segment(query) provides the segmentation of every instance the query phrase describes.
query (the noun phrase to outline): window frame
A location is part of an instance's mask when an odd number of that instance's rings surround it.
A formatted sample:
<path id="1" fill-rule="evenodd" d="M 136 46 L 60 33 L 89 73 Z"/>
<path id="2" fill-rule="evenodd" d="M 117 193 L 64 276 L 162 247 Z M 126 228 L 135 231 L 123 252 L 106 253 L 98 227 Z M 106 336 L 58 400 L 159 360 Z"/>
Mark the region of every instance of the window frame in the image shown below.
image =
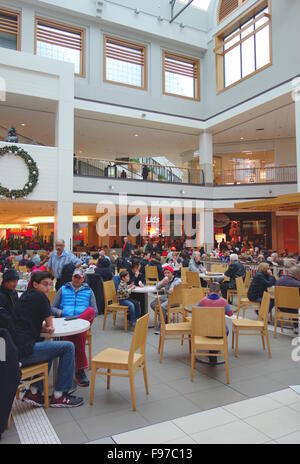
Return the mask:
<path id="1" fill-rule="evenodd" d="M 37 39 L 38 23 L 41 22 L 43 26 L 63 30 L 67 32 L 81 34 L 81 43 L 80 64 L 80 72 L 78 73 L 75 72 L 74 75 L 77 77 L 86 78 L 86 30 L 83 28 L 77 27 L 64 23 L 55 20 L 44 18 L 36 15 L 35 19 L 35 23 L 34 46 L 34 54 L 38 56 L 42 56 L 37 54 Z M 63 60 L 60 61 L 64 62 Z"/>
<path id="2" fill-rule="evenodd" d="M 17 35 L 16 33 L 17 41 L 17 46 L 16 51 L 21 51 L 21 12 L 16 10 L 8 9 L 5 8 L 0 6 L 0 15 L 1 13 L 8 16 L 16 16 L 17 18 Z M 10 35 L 14 35 L 16 34 L 12 34 Z"/>
<path id="3" fill-rule="evenodd" d="M 124 87 L 146 91 L 148 90 L 148 72 L 147 59 L 148 61 L 147 52 L 147 46 L 143 44 L 135 42 L 114 36 L 108 35 L 104 35 L 103 38 L 103 82 Z M 120 45 L 125 47 L 137 49 L 141 49 L 144 55 L 144 64 L 142 67 L 142 86 L 138 86 L 131 84 L 116 81 L 107 79 L 107 62 L 106 64 L 107 57 L 106 52 L 107 54 L 107 41 L 110 40 Z"/>
<path id="4" fill-rule="evenodd" d="M 162 91 L 163 95 L 186 99 L 190 101 L 200 101 L 200 59 L 187 56 L 179 54 L 165 50 L 163 50 L 162 59 Z M 166 92 L 166 85 L 165 72 L 166 74 L 165 65 L 165 61 L 166 57 L 168 57 L 189 63 L 196 65 L 197 69 L 197 78 L 195 84 L 195 91 L 196 95 L 194 97 L 190 97 L 174 93 Z M 195 77 L 194 80 L 195 82 Z"/>
<path id="5" fill-rule="evenodd" d="M 215 39 L 215 48 L 214 50 L 216 62 L 216 89 L 218 95 L 228 90 L 272 66 L 273 62 L 272 43 L 272 25 L 271 2 L 270 0 L 263 0 L 253 7 L 216 34 Z M 270 62 L 235 82 L 225 87 L 225 69 L 224 52 L 218 54 L 218 50 L 223 49 L 226 42 L 226 37 L 235 31 L 235 34 L 229 39 L 231 40 L 235 38 L 235 36 L 242 35 L 243 29 L 246 30 L 250 25 L 255 25 L 258 19 L 254 20 L 254 16 L 260 13 L 264 8 L 268 8 L 269 12 L 267 13 L 269 28 L 269 40 Z M 264 29 L 267 25 L 262 25 L 256 30 L 255 30 L 245 38 L 240 39 L 238 43 L 226 50 L 227 53 L 243 43 L 252 36 L 255 36 L 257 32 Z M 250 23 L 246 25 L 245 23 L 250 20 L 251 19 Z M 236 30 L 240 27 L 240 30 Z"/>

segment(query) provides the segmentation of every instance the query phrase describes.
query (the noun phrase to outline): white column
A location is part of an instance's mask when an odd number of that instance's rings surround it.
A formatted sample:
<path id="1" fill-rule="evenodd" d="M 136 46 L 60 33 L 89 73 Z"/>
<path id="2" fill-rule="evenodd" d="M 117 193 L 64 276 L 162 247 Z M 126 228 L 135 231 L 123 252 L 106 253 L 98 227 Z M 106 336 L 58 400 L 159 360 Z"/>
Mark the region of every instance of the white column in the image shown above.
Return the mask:
<path id="1" fill-rule="evenodd" d="M 214 178 L 213 173 L 213 142 L 212 133 L 205 132 L 200 135 L 199 140 L 199 151 L 194 154 L 195 157 L 199 157 L 199 162 L 200 168 L 204 173 L 205 185 L 212 186 Z"/>
<path id="2" fill-rule="evenodd" d="M 57 111 L 56 126 L 56 144 L 58 148 L 58 159 L 57 170 L 58 180 L 57 203 L 55 214 L 55 219 L 54 238 L 65 240 L 66 250 L 72 250 L 73 230 L 73 164 L 74 142 L 74 75 L 73 66 L 68 67 L 62 75 L 60 79 L 60 92 Z"/>
<path id="3" fill-rule="evenodd" d="M 296 139 L 297 159 L 297 172 L 298 190 L 296 191 L 300 192 L 300 89 L 299 91 L 295 96 L 295 112 L 296 118 L 295 116 L 296 135 Z"/>
<path id="4" fill-rule="evenodd" d="M 33 7 L 28 5 L 24 5 L 22 9 L 21 33 L 21 48 L 22 52 L 34 54 L 35 34 L 35 12 Z"/>
<path id="5" fill-rule="evenodd" d="M 208 202 L 200 212 L 200 245 L 203 246 L 208 253 L 214 249 L 214 212 L 212 206 Z"/>

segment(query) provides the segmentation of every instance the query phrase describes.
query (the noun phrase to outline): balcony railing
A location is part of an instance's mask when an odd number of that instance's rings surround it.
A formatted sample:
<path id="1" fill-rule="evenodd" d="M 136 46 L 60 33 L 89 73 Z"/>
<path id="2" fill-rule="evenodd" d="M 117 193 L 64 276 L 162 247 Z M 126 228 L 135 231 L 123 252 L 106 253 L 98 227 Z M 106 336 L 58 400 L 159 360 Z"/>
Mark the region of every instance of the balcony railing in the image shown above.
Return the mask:
<path id="1" fill-rule="evenodd" d="M 286 183 L 297 183 L 297 167 L 293 165 L 288 165 L 286 166 L 272 166 L 265 168 L 234 169 L 226 171 L 214 171 L 214 180 L 215 186 L 236 185 L 263 184 Z"/>
<path id="2" fill-rule="evenodd" d="M 74 176 L 80 176 L 119 179 L 141 181 L 173 183 L 196 185 L 204 185 L 204 174 L 202 170 L 198 169 L 191 169 L 183 167 L 153 164 L 141 164 L 135 161 L 118 161 L 114 162 L 105 160 L 77 157 L 74 160 Z M 146 178 L 145 166 L 147 169 L 148 173 Z"/>

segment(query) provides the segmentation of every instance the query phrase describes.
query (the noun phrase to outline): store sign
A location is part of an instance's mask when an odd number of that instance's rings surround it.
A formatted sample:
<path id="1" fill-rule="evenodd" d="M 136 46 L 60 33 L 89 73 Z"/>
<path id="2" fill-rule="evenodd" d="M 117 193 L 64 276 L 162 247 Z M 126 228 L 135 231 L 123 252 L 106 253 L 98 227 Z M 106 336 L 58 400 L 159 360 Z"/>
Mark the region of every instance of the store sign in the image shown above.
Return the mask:
<path id="1" fill-rule="evenodd" d="M 160 223 L 160 219 L 159 216 L 147 216 L 145 220 L 145 222 L 147 225 L 152 224 L 158 224 Z"/>

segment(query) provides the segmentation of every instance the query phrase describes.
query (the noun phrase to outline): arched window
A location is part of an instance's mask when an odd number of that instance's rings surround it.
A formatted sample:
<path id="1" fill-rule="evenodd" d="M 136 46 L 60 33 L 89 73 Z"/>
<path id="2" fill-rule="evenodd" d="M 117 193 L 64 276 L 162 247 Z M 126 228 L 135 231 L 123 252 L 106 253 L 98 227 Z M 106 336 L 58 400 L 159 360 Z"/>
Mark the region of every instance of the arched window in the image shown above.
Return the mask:
<path id="1" fill-rule="evenodd" d="M 220 0 L 219 2 L 218 15 L 218 21 L 219 23 L 224 20 L 227 16 L 240 7 L 241 5 L 247 1 L 248 0 Z"/>

